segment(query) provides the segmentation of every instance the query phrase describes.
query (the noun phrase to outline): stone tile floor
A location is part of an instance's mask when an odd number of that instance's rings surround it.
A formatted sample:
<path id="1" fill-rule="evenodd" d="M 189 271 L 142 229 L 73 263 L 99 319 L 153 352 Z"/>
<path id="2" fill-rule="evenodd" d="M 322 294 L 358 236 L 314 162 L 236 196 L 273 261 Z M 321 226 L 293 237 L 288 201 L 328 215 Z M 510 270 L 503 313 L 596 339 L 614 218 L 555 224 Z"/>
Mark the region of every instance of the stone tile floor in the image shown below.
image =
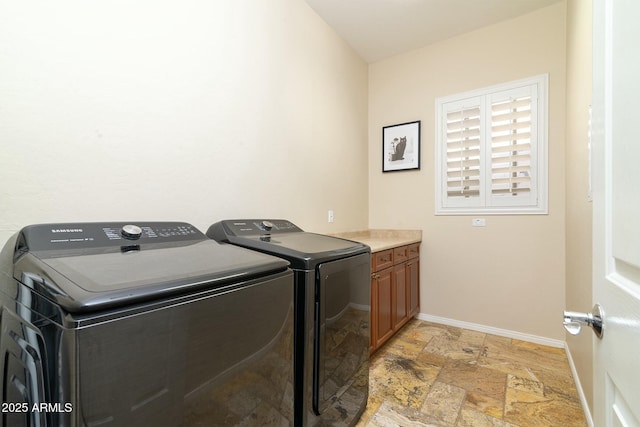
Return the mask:
<path id="1" fill-rule="evenodd" d="M 498 336 L 413 319 L 384 346 L 372 355 L 370 369 L 370 392 L 367 408 L 356 426 L 374 426 L 501 427 L 585 427 L 587 424 L 564 350 Z"/>

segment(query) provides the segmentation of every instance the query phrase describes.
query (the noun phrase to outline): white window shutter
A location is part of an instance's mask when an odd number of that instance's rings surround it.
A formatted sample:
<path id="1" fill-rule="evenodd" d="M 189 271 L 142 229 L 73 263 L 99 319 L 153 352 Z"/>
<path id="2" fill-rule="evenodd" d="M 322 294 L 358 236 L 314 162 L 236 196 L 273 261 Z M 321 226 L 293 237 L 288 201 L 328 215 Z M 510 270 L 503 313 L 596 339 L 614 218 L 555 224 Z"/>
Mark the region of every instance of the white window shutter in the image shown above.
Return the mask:
<path id="1" fill-rule="evenodd" d="M 442 114 L 445 146 L 442 159 L 446 178 L 443 182 L 442 195 L 447 206 L 479 206 L 484 195 L 482 171 L 483 155 L 483 147 L 481 143 L 484 131 L 484 120 L 481 113 L 481 98 L 470 98 L 461 101 L 445 104 Z"/>
<path id="2" fill-rule="evenodd" d="M 536 86 L 528 86 L 496 93 L 489 95 L 490 137 L 489 155 L 491 174 L 491 206 L 502 206 L 535 205 L 536 201 L 536 170 L 535 166 L 536 156 L 535 143 L 536 139 L 537 107 Z"/>
<path id="3" fill-rule="evenodd" d="M 547 119 L 548 75 L 541 75 L 468 92 L 436 99 L 437 122 L 436 137 L 436 214 L 547 214 Z"/>

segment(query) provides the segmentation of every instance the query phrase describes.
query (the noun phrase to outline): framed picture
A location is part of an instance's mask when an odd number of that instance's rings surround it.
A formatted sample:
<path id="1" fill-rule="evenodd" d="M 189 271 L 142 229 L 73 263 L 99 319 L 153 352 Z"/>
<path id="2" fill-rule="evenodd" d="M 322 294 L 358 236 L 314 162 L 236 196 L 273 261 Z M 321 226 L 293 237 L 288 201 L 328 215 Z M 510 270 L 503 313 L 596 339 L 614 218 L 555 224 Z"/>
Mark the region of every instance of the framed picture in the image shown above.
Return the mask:
<path id="1" fill-rule="evenodd" d="M 420 121 L 416 121 L 406 123 L 383 127 L 382 135 L 383 147 L 382 160 L 383 172 L 420 169 Z"/>

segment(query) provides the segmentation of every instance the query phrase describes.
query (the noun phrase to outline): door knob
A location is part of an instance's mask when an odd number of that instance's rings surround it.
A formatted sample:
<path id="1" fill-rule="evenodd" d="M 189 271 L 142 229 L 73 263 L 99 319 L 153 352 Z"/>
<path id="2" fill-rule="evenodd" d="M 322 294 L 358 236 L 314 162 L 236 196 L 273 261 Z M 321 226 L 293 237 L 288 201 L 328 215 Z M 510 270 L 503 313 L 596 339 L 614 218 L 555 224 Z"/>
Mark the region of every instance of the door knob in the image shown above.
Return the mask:
<path id="1" fill-rule="evenodd" d="M 603 331 L 604 327 L 603 322 L 604 313 L 600 305 L 596 303 L 590 313 L 582 313 L 578 312 L 564 311 L 564 318 L 563 325 L 568 332 L 573 335 L 578 335 L 581 331 L 583 325 L 591 327 L 597 337 L 601 339 L 603 335 Z"/>

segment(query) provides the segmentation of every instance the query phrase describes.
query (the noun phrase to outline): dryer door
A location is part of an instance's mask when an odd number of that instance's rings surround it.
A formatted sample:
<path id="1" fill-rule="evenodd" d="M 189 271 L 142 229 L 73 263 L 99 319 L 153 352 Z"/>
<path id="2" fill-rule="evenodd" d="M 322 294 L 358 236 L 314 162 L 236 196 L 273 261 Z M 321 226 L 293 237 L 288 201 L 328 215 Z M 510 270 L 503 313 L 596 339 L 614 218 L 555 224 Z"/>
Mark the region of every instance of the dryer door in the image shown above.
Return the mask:
<path id="1" fill-rule="evenodd" d="M 313 409 L 316 415 L 321 415 L 327 419 L 335 417 L 344 421 L 344 413 L 350 420 L 359 415 L 366 405 L 368 393 L 369 332 L 370 306 L 370 253 L 321 264 L 316 269 L 313 389 Z"/>

